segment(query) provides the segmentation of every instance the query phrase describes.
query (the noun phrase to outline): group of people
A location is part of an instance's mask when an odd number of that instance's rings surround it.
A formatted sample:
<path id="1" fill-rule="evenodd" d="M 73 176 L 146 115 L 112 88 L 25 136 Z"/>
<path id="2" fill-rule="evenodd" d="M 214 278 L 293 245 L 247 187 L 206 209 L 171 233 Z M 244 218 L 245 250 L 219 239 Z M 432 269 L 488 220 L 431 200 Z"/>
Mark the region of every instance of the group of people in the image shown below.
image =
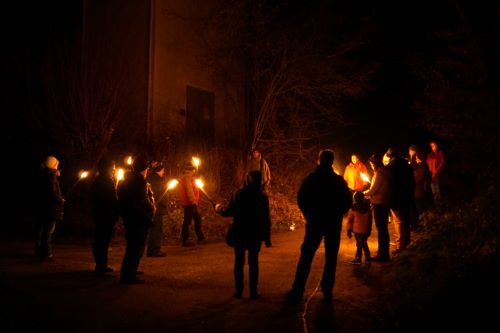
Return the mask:
<path id="1" fill-rule="evenodd" d="M 334 156 L 333 150 L 322 150 L 319 154 L 317 167 L 303 182 L 297 196 L 298 205 L 306 220 L 305 235 L 293 285 L 285 296 L 292 301 L 302 299 L 314 255 L 323 239 L 325 248 L 325 264 L 320 287 L 326 299 L 332 299 L 343 218 L 346 216 L 348 237 L 355 235 L 357 250 L 353 264 L 360 264 L 363 250 L 366 264 L 372 261 L 389 262 L 389 236 L 388 229 L 389 215 L 395 223 L 397 232 L 397 248 L 395 253 L 404 250 L 410 241 L 410 223 L 412 212 L 415 206 L 420 210 L 423 206 L 419 200 L 430 184 L 437 205 L 440 194 L 439 180 L 444 161 L 443 154 L 433 141 L 432 151 L 426 158 L 412 145 L 408 160 L 389 149 L 382 158 L 370 157 L 369 162 L 374 174 L 370 183 L 362 179 L 361 174 L 367 174 L 367 169 L 356 154 L 352 156 L 352 162 L 347 166 L 343 178 L 333 171 Z M 163 236 L 163 218 L 167 212 L 165 170 L 163 164 L 156 162 L 150 165 L 144 158 L 138 157 L 122 181 L 118 182 L 114 177 L 115 163 L 111 160 L 104 158 L 99 161 L 97 177 L 93 181 L 91 191 L 92 212 L 95 225 L 93 252 L 96 264 L 96 272 L 105 273 L 114 271 L 108 265 L 107 254 L 115 223 L 121 215 L 125 229 L 126 249 L 122 264 L 120 282 L 127 284 L 143 283 L 138 266 L 147 246 L 147 256 L 162 257 L 166 254 L 160 250 Z M 259 254 L 263 241 L 267 247 L 271 247 L 271 218 L 266 188 L 271 178 L 268 164 L 257 149 L 252 149 L 247 167 L 247 176 L 244 186 L 233 194 L 227 205 L 214 204 L 215 211 L 222 216 L 233 217 L 231 228 L 231 245 L 234 249 L 235 260 L 234 264 L 235 298 L 241 298 L 243 291 L 243 267 L 248 253 L 250 296 L 258 298 Z M 62 217 L 64 202 L 57 179 L 59 173 L 57 159 L 51 156 L 46 159 L 39 186 L 44 189 L 38 224 L 37 254 L 41 260 L 51 260 L 50 240 L 56 224 Z M 178 193 L 179 201 L 185 210 L 181 236 L 183 246 L 189 246 L 189 227 L 193 219 L 198 243 L 205 241 L 201 226 L 201 217 L 198 211 L 200 192 L 195 183 L 196 167 L 189 162 L 184 167 Z M 378 254 L 372 258 L 367 243 L 371 230 L 372 218 L 378 231 Z"/>

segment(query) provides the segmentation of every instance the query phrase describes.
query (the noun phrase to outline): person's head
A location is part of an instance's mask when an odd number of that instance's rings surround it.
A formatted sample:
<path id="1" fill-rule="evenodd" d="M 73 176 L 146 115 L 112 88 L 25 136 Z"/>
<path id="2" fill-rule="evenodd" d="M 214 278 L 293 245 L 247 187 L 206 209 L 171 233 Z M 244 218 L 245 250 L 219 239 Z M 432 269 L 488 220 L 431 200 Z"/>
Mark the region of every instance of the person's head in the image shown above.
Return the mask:
<path id="1" fill-rule="evenodd" d="M 378 169 L 381 166 L 381 162 L 378 156 L 374 154 L 370 156 L 369 161 L 371 167 L 374 171 Z"/>
<path id="2" fill-rule="evenodd" d="M 415 145 L 411 145 L 409 148 L 408 155 L 409 153 L 410 158 L 412 158 L 416 155 L 418 151 L 418 147 Z"/>
<path id="3" fill-rule="evenodd" d="M 187 174 L 194 175 L 196 172 L 196 168 L 191 162 L 187 162 L 184 166 L 184 173 Z"/>
<path id="4" fill-rule="evenodd" d="M 158 176 L 163 177 L 165 173 L 165 168 L 162 162 L 156 162 L 152 164 L 152 169 Z"/>
<path id="5" fill-rule="evenodd" d="M 438 143 L 435 141 L 431 141 L 430 143 L 430 147 L 432 151 L 433 152 L 437 152 L 439 149 Z"/>
<path id="6" fill-rule="evenodd" d="M 353 164 L 356 164 L 359 160 L 357 155 L 356 154 L 352 154 L 351 156 L 351 160 Z"/>
<path id="7" fill-rule="evenodd" d="M 115 168 L 115 164 L 113 160 L 106 158 L 101 158 L 98 163 L 98 168 L 99 174 L 105 175 L 109 177 L 112 177 L 114 173 Z"/>
<path id="8" fill-rule="evenodd" d="M 145 177 L 147 175 L 148 167 L 149 169 L 149 164 L 147 160 L 144 157 L 140 156 L 141 157 L 137 157 L 133 162 L 133 166 L 132 166 L 134 171 L 140 173 Z"/>
<path id="9" fill-rule="evenodd" d="M 251 153 L 251 157 L 255 159 L 259 159 L 261 158 L 261 154 L 259 150 L 258 149 L 254 147 L 253 149 L 252 147 Z"/>
<path id="10" fill-rule="evenodd" d="M 424 153 L 420 152 L 419 151 L 416 155 L 415 160 L 417 164 L 420 164 L 425 161 L 425 157 Z"/>
<path id="11" fill-rule="evenodd" d="M 57 170 L 59 165 L 59 162 L 57 158 L 53 156 L 48 156 L 46 159 L 44 164 L 46 168 L 53 170 Z"/>
<path id="12" fill-rule="evenodd" d="M 246 183 L 248 186 L 259 187 L 261 186 L 262 182 L 262 174 L 260 171 L 256 170 L 252 171 L 251 171 L 247 174 L 247 178 Z"/>
<path id="13" fill-rule="evenodd" d="M 384 166 L 386 166 L 392 162 L 395 159 L 396 155 L 393 149 L 392 148 L 388 148 L 386 152 L 383 157 L 382 162 Z"/>
<path id="14" fill-rule="evenodd" d="M 359 191 L 355 191 L 353 195 L 353 202 L 354 204 L 358 204 L 364 202 L 365 197 L 363 193 L 364 192 Z"/>
<path id="15" fill-rule="evenodd" d="M 320 166 L 327 166 L 332 167 L 334 162 L 334 151 L 329 149 L 323 149 L 325 150 L 321 150 L 319 154 L 318 161 Z"/>

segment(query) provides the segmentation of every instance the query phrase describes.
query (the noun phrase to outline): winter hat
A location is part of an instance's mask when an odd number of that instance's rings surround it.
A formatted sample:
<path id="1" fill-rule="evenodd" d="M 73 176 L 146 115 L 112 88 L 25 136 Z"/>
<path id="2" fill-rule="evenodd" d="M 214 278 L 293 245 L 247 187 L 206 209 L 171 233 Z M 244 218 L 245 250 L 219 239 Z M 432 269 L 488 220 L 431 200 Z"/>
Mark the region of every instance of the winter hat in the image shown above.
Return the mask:
<path id="1" fill-rule="evenodd" d="M 143 157 L 137 157 L 133 162 L 133 170 L 137 172 L 141 172 L 145 170 L 149 167 L 149 164 L 147 160 Z"/>
<path id="2" fill-rule="evenodd" d="M 45 161 L 45 166 L 50 169 L 57 170 L 59 162 L 56 157 L 52 156 L 48 156 Z"/>

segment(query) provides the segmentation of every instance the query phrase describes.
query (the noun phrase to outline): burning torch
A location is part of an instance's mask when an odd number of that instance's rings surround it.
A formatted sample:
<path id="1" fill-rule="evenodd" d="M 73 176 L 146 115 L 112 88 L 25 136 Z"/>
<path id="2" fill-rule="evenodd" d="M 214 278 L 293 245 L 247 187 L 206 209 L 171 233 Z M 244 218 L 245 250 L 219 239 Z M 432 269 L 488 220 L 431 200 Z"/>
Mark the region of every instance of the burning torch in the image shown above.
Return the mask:
<path id="1" fill-rule="evenodd" d="M 204 183 L 201 178 L 197 178 L 196 180 L 195 178 L 195 184 L 205 195 L 207 199 L 212 205 L 214 207 L 215 207 L 215 203 L 212 198 L 208 195 L 204 189 Z"/>
<path id="2" fill-rule="evenodd" d="M 79 172 L 79 176 L 75 183 L 73 184 L 66 194 L 65 197 L 69 196 L 69 195 L 74 189 L 80 181 L 86 178 L 88 178 L 89 174 L 89 172 L 85 170 L 83 170 Z"/>
<path id="3" fill-rule="evenodd" d="M 116 170 L 115 174 L 116 182 L 116 187 L 120 181 L 124 180 L 125 170 L 121 168 L 120 168 Z"/>
<path id="4" fill-rule="evenodd" d="M 367 183 L 371 183 L 371 181 L 367 174 L 366 174 L 362 172 L 360 172 L 360 176 L 363 181 Z"/>

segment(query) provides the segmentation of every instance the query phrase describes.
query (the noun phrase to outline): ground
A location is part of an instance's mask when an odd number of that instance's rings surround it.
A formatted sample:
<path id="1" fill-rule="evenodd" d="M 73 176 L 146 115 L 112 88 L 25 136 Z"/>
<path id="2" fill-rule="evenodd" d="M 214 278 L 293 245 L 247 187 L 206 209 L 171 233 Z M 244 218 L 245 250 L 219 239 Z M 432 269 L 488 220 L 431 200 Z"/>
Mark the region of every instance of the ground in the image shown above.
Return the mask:
<path id="1" fill-rule="evenodd" d="M 306 290 L 307 302 L 297 305 L 286 302 L 282 296 L 291 286 L 299 254 L 304 229 L 276 234 L 273 238 L 273 247 L 262 249 L 260 259 L 260 280 L 259 289 L 262 299 L 250 300 L 246 288 L 243 300 L 234 299 L 232 274 L 233 262 L 232 250 L 221 241 L 188 248 L 181 247 L 177 244 L 167 244 L 164 248 L 168 255 L 164 258 L 143 258 L 140 269 L 145 271 L 146 285 L 122 285 L 118 283 L 119 274 L 97 275 L 93 272 L 94 266 L 89 242 L 55 242 L 54 247 L 55 262 L 41 263 L 33 259 L 33 243 L 9 240 L 0 242 L 0 276 L 2 333 L 25 332 L 44 329 L 72 332 L 286 332 L 372 332 L 380 330 L 381 324 L 375 311 L 379 294 L 377 282 L 366 278 L 369 270 L 373 276 L 382 271 L 385 264 L 354 266 L 349 264 L 354 252 L 355 240 L 347 238 L 343 231 L 338 263 L 333 305 L 323 302 L 321 292 L 317 292 L 324 258 L 322 247 L 317 253 Z M 113 241 L 110 256 L 110 264 L 119 270 L 124 248 L 124 241 L 118 237 Z M 372 235 L 369 243 L 373 253 L 376 248 L 376 235 Z"/>

